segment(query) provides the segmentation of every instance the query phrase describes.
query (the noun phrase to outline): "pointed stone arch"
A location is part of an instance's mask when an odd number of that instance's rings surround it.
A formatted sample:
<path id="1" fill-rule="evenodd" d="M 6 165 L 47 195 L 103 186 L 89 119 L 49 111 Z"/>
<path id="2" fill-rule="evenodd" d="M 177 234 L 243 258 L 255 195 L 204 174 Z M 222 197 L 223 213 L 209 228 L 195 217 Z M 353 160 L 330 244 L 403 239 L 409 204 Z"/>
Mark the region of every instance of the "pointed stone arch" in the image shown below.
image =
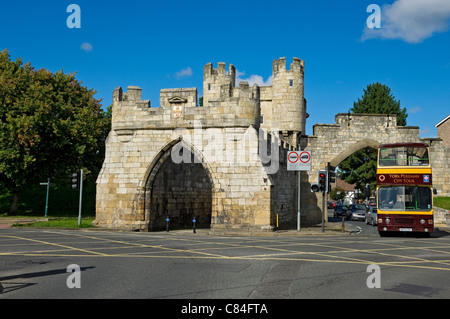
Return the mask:
<path id="1" fill-rule="evenodd" d="M 352 154 L 360 150 L 365 148 L 369 148 L 375 152 L 377 151 L 380 144 L 376 141 L 371 139 L 365 139 L 356 142 L 352 144 L 345 149 L 340 153 L 332 158 L 330 161 L 331 165 L 335 167 L 339 165 L 339 163 L 340 163 Z"/>
<path id="2" fill-rule="evenodd" d="M 209 225 L 214 218 L 213 213 L 215 211 L 215 195 L 220 189 L 220 185 L 214 175 L 211 167 L 201 152 L 197 148 L 188 141 L 180 137 L 171 141 L 161 148 L 148 167 L 141 184 L 143 195 L 143 203 L 142 208 L 148 230 L 154 230 L 159 227 L 155 223 L 155 193 L 161 186 L 161 180 L 166 184 L 170 182 L 170 178 L 163 178 L 158 182 L 158 175 L 164 171 L 174 173 L 176 165 L 191 165 L 188 170 L 193 170 L 196 178 L 204 179 L 204 188 L 197 196 L 206 196 L 208 202 L 202 208 L 203 212 L 209 210 Z M 189 150 L 196 160 L 189 163 L 173 164 L 171 157 L 172 149 L 180 143 L 184 150 Z M 191 183 L 191 181 L 181 180 L 179 187 Z M 197 220 L 199 224 L 205 224 L 205 219 L 200 216 Z M 190 211 L 184 213 L 185 225 Z M 177 171 L 181 174 L 186 173 L 186 170 L 181 169 Z M 168 188 L 166 193 L 171 195 L 173 191 Z M 189 184 L 188 189 L 195 189 L 196 185 L 190 186 Z M 164 208 L 169 213 L 167 202 Z M 199 184 L 198 181 L 192 181 L 193 184 Z M 199 209 L 199 207 L 190 208 L 192 210 Z M 202 204 L 194 203 L 194 207 Z M 167 166 L 172 166 L 168 170 Z M 181 218 L 179 218 L 178 223 L 180 223 Z M 188 208 L 181 208 L 185 210 Z"/>

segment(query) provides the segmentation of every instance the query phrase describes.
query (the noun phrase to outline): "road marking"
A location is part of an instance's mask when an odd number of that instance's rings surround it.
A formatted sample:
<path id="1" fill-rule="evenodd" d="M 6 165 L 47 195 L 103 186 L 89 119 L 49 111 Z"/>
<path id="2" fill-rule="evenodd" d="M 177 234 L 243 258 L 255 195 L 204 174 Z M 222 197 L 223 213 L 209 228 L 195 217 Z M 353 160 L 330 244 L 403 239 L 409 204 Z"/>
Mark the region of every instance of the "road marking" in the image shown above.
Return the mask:
<path id="1" fill-rule="evenodd" d="M 71 250 L 79 251 L 84 252 L 90 254 L 102 256 L 106 256 L 108 255 L 96 252 L 95 252 L 84 249 L 72 247 L 70 246 L 53 243 L 39 240 L 26 238 L 16 236 L 6 235 L 2 235 L 2 237 L 5 237 L 18 239 L 23 240 L 40 243 L 42 244 L 60 247 L 65 248 Z"/>
<path id="2" fill-rule="evenodd" d="M 447 257 L 450 253 L 442 250 L 450 247 L 446 242 L 434 243 L 426 242 L 427 246 L 421 247 L 405 246 L 403 239 L 402 244 L 389 241 L 379 241 L 375 242 L 365 238 L 355 238 L 350 242 L 345 238 L 313 238 L 314 242 L 295 242 L 295 238 L 289 237 L 277 241 L 273 239 L 241 238 L 233 238 L 225 237 L 221 239 L 212 238 L 207 243 L 197 238 L 154 236 L 134 236 L 139 238 L 139 242 L 133 242 L 87 235 L 61 232 L 52 232 L 60 236 L 64 235 L 89 239 L 92 245 L 92 240 L 118 244 L 117 247 L 98 247 L 89 250 L 42 240 L 9 235 L 0 235 L 0 237 L 26 241 L 59 247 L 65 250 L 39 250 L 26 252 L 10 252 L 0 253 L 0 255 L 21 256 L 60 257 L 108 257 L 127 258 L 196 259 L 237 260 L 267 260 L 330 263 L 353 264 L 362 264 L 366 265 L 375 263 L 381 266 L 439 270 L 450 271 L 450 265 L 450 260 L 434 260 L 413 256 L 393 254 L 386 251 L 421 250 L 442 254 Z M 263 251 L 259 254 L 236 256 L 223 255 L 225 252 L 240 249 L 258 249 Z M 386 257 L 385 261 L 376 261 L 345 256 L 339 254 L 361 253 Z M 349 245 L 364 245 L 368 244 L 383 245 L 383 248 L 361 249 L 345 247 Z M 181 241 L 185 248 L 197 245 L 197 249 L 173 248 L 166 246 Z M 132 249 L 133 247 L 142 251 L 114 254 L 114 249 Z M 319 248 L 330 248 L 325 251 L 303 251 L 291 248 L 306 248 L 310 249 Z M 83 252 L 89 254 L 63 254 L 66 250 Z M 143 243 L 143 241 L 149 241 L 156 240 L 160 243 L 163 239 L 163 244 L 151 244 Z M 110 250 L 109 254 L 96 251 L 101 249 Z M 389 261 L 391 257 L 405 259 L 401 260 Z M 146 247 L 158 250 L 156 251 L 145 251 Z M 218 250 L 224 250 L 220 253 L 210 253 Z M 415 244 L 414 240 L 405 242 Z"/>

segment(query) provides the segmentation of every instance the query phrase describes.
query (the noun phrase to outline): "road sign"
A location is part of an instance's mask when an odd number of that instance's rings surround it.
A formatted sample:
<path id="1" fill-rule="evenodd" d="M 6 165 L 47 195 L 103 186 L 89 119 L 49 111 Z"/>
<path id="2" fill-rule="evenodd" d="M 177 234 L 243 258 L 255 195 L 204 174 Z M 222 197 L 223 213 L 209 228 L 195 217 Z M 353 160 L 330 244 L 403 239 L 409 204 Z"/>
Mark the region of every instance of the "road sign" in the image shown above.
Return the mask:
<path id="1" fill-rule="evenodd" d="M 288 171 L 310 171 L 311 169 L 311 152 L 307 151 L 290 151 L 289 153 L 288 151 L 287 163 L 287 167 Z"/>
<path id="2" fill-rule="evenodd" d="M 40 186 L 46 186 L 47 188 L 46 200 L 45 213 L 45 218 L 47 218 L 48 214 L 48 209 L 49 193 L 50 187 L 55 187 L 56 185 L 55 183 L 51 183 L 50 180 L 50 178 L 49 177 L 47 183 L 40 183 Z"/>

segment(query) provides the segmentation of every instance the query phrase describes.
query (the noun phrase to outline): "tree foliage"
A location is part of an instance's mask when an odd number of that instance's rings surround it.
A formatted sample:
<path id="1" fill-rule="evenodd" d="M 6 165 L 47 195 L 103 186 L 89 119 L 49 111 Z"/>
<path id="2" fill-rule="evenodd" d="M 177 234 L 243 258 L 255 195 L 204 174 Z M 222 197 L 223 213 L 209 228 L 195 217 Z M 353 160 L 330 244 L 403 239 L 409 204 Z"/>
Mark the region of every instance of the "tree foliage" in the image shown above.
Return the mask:
<path id="1" fill-rule="evenodd" d="M 387 86 L 376 82 L 367 86 L 362 97 L 355 102 L 353 107 L 349 111 L 353 113 L 370 114 L 393 114 L 397 115 L 397 125 L 402 126 L 406 126 L 407 112 L 406 108 L 401 109 L 400 101 L 396 101 L 395 97 L 391 93 L 391 89 Z"/>
<path id="2" fill-rule="evenodd" d="M 103 111 L 99 100 L 94 99 L 95 91 L 82 86 L 82 82 L 77 81 L 74 74 L 65 74 L 61 71 L 53 73 L 45 69 L 36 70 L 28 63 L 24 64 L 21 58 L 11 61 L 8 51 L 4 50 L 0 54 L 0 184 L 7 188 L 14 195 L 10 213 L 16 213 L 19 193 L 30 183 L 37 183 L 40 178 L 53 177 L 63 174 L 69 175 L 72 170 L 83 168 L 90 172 L 97 172 L 104 155 L 104 141 L 109 131 L 110 125 L 109 114 Z"/>
<path id="3" fill-rule="evenodd" d="M 406 122 L 408 114 L 406 108 L 401 108 L 400 104 L 391 93 L 391 89 L 387 86 L 376 82 L 367 86 L 362 97 L 358 99 L 350 110 L 351 113 L 370 114 L 388 114 L 397 115 L 397 125 L 402 126 L 406 126 Z M 373 191 L 376 185 L 376 169 L 377 155 L 374 151 L 367 148 L 357 151 L 339 164 L 339 177 L 348 183 L 352 184 L 356 183 L 358 187 L 362 192 L 368 183 Z"/>
<path id="4" fill-rule="evenodd" d="M 339 177 L 349 184 L 355 184 L 355 182 L 357 186 L 362 192 L 368 183 L 373 191 L 376 186 L 377 153 L 373 150 L 366 148 L 367 149 L 360 150 L 356 152 L 351 155 L 346 159 L 339 164 L 339 169 L 338 171 Z"/>

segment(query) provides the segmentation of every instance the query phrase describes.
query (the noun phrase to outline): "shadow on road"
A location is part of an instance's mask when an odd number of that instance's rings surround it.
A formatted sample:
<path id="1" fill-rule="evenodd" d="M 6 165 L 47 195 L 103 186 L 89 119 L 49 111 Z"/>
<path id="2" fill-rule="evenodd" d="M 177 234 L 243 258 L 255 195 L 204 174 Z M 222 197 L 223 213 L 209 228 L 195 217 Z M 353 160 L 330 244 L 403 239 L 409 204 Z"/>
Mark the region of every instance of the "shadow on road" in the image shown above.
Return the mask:
<path id="1" fill-rule="evenodd" d="M 3 277 L 0 277 L 0 294 L 4 294 L 20 289 L 35 285 L 37 283 L 10 282 L 6 282 L 6 281 L 18 279 L 26 279 L 40 277 L 50 276 L 54 275 L 67 274 L 67 269 L 55 269 L 57 270 L 52 270 L 37 272 L 20 274 Z M 97 267 L 80 267 L 80 271 L 84 271 L 95 268 Z"/>

